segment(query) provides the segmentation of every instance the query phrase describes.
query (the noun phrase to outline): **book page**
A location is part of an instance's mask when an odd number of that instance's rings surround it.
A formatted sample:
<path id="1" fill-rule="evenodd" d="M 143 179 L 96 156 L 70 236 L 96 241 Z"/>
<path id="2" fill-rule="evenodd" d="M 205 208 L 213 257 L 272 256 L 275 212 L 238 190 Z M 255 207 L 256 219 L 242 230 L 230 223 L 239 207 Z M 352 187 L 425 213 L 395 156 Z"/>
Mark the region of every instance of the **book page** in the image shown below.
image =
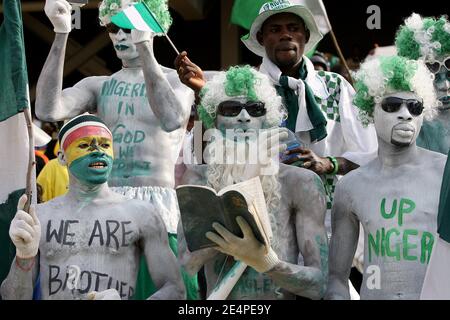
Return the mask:
<path id="1" fill-rule="evenodd" d="M 248 204 L 249 210 L 252 214 L 256 215 L 259 219 L 264 232 L 268 240 L 272 239 L 272 231 L 271 227 L 264 195 L 259 176 L 249 180 L 238 183 L 224 188 L 218 192 L 219 196 L 230 190 L 234 190 L 238 191 L 243 194 L 246 199 Z M 250 210 L 253 205 L 254 210 Z"/>
<path id="2" fill-rule="evenodd" d="M 196 185 L 186 184 L 184 185 L 180 185 L 175 188 L 175 190 L 182 188 L 189 187 L 193 187 L 206 189 L 211 191 L 215 194 L 217 195 L 218 194 L 215 189 L 212 188 L 208 186 L 200 185 Z"/>

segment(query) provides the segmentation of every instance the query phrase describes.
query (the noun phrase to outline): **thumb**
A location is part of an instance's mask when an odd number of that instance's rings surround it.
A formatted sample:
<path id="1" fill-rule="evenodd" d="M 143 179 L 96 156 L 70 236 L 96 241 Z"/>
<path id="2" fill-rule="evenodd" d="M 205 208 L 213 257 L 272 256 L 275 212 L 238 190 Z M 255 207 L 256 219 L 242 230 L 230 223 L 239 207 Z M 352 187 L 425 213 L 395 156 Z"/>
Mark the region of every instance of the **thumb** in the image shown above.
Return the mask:
<path id="1" fill-rule="evenodd" d="M 18 210 L 23 210 L 27 201 L 27 195 L 25 194 L 23 194 L 20 198 L 18 202 L 17 209 Z"/>

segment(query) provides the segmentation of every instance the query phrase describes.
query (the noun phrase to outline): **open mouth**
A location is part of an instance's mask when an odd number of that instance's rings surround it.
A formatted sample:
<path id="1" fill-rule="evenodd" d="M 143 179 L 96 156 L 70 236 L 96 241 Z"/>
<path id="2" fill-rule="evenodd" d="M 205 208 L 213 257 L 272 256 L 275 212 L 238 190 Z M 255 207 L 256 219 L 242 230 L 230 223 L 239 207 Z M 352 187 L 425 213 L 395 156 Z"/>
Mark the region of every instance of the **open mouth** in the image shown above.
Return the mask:
<path id="1" fill-rule="evenodd" d="M 91 168 L 98 169 L 103 169 L 107 167 L 107 163 L 104 161 L 97 161 L 92 163 L 88 166 Z"/>
<path id="2" fill-rule="evenodd" d="M 124 51 L 128 49 L 130 47 L 125 45 L 120 44 L 118 45 L 113 46 L 119 51 Z"/>

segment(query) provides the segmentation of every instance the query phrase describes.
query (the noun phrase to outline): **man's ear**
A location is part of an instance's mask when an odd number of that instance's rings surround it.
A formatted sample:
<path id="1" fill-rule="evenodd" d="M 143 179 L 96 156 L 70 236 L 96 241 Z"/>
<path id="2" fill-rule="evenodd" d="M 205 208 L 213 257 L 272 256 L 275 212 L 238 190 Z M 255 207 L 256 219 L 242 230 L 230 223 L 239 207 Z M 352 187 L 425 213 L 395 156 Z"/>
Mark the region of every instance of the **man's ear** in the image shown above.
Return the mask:
<path id="1" fill-rule="evenodd" d="M 258 31 L 256 35 L 257 40 L 259 43 L 259 44 L 263 46 L 263 36 L 261 31 Z"/>
<path id="2" fill-rule="evenodd" d="M 305 43 L 307 43 L 309 41 L 310 37 L 310 33 L 309 29 L 305 28 L 305 39 L 306 39 Z"/>
<path id="3" fill-rule="evenodd" d="M 67 166 L 67 162 L 64 151 L 61 148 L 57 153 L 58 162 L 63 166 Z"/>

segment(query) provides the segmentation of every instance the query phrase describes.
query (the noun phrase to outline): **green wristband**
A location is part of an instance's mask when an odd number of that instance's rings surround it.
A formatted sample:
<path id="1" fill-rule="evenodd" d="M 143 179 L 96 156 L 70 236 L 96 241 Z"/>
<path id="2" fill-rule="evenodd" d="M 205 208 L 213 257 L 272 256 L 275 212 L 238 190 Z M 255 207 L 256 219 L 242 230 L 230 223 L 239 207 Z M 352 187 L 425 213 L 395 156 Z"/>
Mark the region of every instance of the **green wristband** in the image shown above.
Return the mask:
<path id="1" fill-rule="evenodd" d="M 328 156 L 327 158 L 330 160 L 333 165 L 333 171 L 327 174 L 336 175 L 339 169 L 339 165 L 337 159 L 334 157 Z"/>

